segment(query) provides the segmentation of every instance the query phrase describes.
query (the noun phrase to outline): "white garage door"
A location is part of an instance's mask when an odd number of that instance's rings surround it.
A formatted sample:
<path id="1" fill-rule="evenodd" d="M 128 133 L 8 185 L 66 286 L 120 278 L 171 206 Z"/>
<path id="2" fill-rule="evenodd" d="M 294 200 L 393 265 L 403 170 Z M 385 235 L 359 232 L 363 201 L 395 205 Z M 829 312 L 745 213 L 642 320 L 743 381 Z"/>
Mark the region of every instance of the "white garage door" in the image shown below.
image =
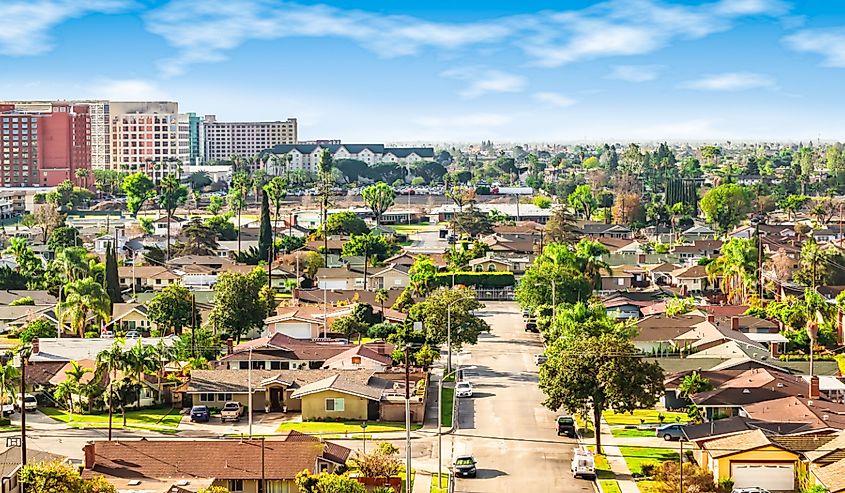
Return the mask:
<path id="1" fill-rule="evenodd" d="M 795 484 L 794 464 L 771 464 L 743 463 L 731 463 L 731 473 L 735 488 L 756 487 L 760 487 L 769 490 L 784 490 L 789 491 L 794 490 Z"/>
<path id="2" fill-rule="evenodd" d="M 288 322 L 284 323 L 276 323 L 276 332 L 298 339 L 311 339 L 311 325 L 306 322 L 298 323 L 300 322 Z"/>
<path id="3" fill-rule="evenodd" d="M 344 280 L 330 280 L 320 279 L 318 283 L 319 289 L 338 290 L 346 289 L 348 283 Z"/>

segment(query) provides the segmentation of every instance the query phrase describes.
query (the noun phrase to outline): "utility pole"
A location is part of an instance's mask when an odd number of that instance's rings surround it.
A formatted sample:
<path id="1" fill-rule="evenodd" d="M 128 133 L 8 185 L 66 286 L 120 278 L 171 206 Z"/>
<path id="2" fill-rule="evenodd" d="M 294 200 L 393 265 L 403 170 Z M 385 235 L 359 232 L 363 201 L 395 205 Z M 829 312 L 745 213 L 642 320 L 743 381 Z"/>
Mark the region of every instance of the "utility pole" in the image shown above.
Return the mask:
<path id="1" fill-rule="evenodd" d="M 757 270 L 758 292 L 758 296 L 761 301 L 763 297 L 763 255 L 762 240 L 760 234 L 760 218 L 758 218 L 755 228 L 755 233 L 757 241 Z"/>
<path id="2" fill-rule="evenodd" d="M 405 352 L 405 404 L 406 438 L 406 492 L 411 492 L 411 470 L 411 452 L 410 429 L 410 385 L 409 354 L 409 347 L 406 341 Z"/>
<path id="3" fill-rule="evenodd" d="M 195 294 L 192 290 L 191 294 L 192 300 L 192 304 L 191 308 L 192 312 L 192 317 L 191 340 L 191 352 L 192 358 L 196 358 L 196 346 L 195 333 L 197 328 L 196 311 L 196 307 Z"/>
<path id="4" fill-rule="evenodd" d="M 21 367 L 20 399 L 21 427 L 21 467 L 26 466 L 27 462 L 26 424 L 26 373 L 27 359 L 26 348 L 23 348 L 20 353 Z M 24 485 L 21 483 L 21 492 L 24 492 Z"/>
<path id="5" fill-rule="evenodd" d="M 679 485 L 680 489 L 680 493 L 683 493 L 684 490 L 683 485 L 683 463 L 684 459 L 683 442 L 684 442 L 683 437 L 679 440 L 680 446 L 679 469 L 680 478 Z"/>
<path id="6" fill-rule="evenodd" d="M 110 356 L 108 367 L 109 380 L 108 395 L 108 441 L 112 441 L 112 433 L 113 411 L 113 404 L 112 399 L 114 387 L 114 376 L 112 372 L 112 359 Z"/>

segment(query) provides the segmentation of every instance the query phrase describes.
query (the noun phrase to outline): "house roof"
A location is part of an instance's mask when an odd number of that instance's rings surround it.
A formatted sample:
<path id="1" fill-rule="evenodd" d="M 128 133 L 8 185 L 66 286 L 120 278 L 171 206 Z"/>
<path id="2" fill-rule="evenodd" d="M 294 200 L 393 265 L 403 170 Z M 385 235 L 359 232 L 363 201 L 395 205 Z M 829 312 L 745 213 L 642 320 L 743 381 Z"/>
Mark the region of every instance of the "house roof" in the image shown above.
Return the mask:
<path id="1" fill-rule="evenodd" d="M 805 452 L 806 458 L 812 462 L 823 460 L 826 462 L 835 462 L 845 458 L 845 433 L 839 433 L 831 437 L 832 439 L 825 444 L 823 448 L 818 448 Z"/>
<path id="2" fill-rule="evenodd" d="M 0 455 L 0 478 L 6 478 L 11 477 L 12 473 L 21 465 L 21 447 L 17 446 L 6 448 Z M 58 461 L 65 461 L 67 457 L 45 451 L 27 447 L 26 451 L 28 463 L 34 463 Z"/>
<path id="3" fill-rule="evenodd" d="M 785 448 L 772 442 L 761 430 L 757 429 L 727 436 L 706 442 L 701 446 L 714 458 L 720 458 L 755 449 L 771 445 L 780 448 Z"/>
<path id="4" fill-rule="evenodd" d="M 700 279 L 708 277 L 706 270 L 704 266 L 695 265 L 687 268 L 683 268 L 676 271 L 671 274 L 678 279 Z"/>
<path id="5" fill-rule="evenodd" d="M 656 273 L 670 273 L 676 271 L 679 267 L 675 265 L 668 262 L 664 262 L 664 263 L 657 265 L 647 269 L 649 272 Z"/>
<path id="6" fill-rule="evenodd" d="M 120 266 L 118 269 L 118 274 L 120 278 L 127 278 L 150 279 L 158 278 L 165 279 L 178 279 L 181 277 L 178 274 L 164 267 L 158 266 L 137 266 L 133 268 L 132 266 Z"/>
<path id="7" fill-rule="evenodd" d="M 330 369 L 298 370 L 255 370 L 249 371 L 234 369 L 219 369 L 217 370 L 192 370 L 190 379 L 187 386 L 187 392 L 192 393 L 215 392 L 221 392 L 245 394 L 249 392 L 249 384 L 250 372 L 252 376 L 252 388 L 253 392 L 264 389 L 261 382 L 285 382 L 290 389 L 297 389 L 315 382 L 333 377 L 339 374 L 344 374 L 344 381 L 363 381 L 364 386 L 372 375 L 372 370 L 334 370 Z"/>
<path id="8" fill-rule="evenodd" d="M 727 405 L 738 406 L 778 399 L 789 396 L 793 396 L 806 394 L 809 385 L 800 377 L 763 368 L 755 368 L 742 372 L 730 379 L 721 382 L 718 388 L 705 392 L 701 392 L 690 397 L 697 406 L 716 406 Z"/>
<path id="9" fill-rule="evenodd" d="M 83 375 L 79 382 L 85 384 L 91 382 L 94 378 L 94 371 L 96 368 L 96 360 L 87 359 L 87 360 L 76 361 L 81 368 L 91 370 Z M 58 385 L 68 379 L 67 372 L 71 370 L 73 362 L 68 362 L 59 369 L 49 381 L 49 385 Z"/>
<path id="10" fill-rule="evenodd" d="M 94 449 L 94 467 L 85 475 L 100 474 L 122 478 L 183 478 L 187 477 L 224 479 L 248 479 L 291 480 L 303 469 L 315 470 L 318 459 L 326 459 L 326 444 L 319 442 L 299 440 L 152 440 L 131 440 L 99 441 L 90 444 Z M 202 457 L 199 461 L 197 454 L 200 449 Z"/>
<path id="11" fill-rule="evenodd" d="M 376 310 L 380 310 L 380 303 L 375 300 L 376 291 L 366 290 L 329 289 L 325 290 L 316 288 L 314 289 L 301 289 L 297 290 L 299 301 L 303 303 L 316 304 L 323 304 L 325 295 L 325 300 L 330 304 L 335 304 L 341 301 L 346 302 L 351 302 L 355 300 L 361 303 L 365 303 L 371 305 Z M 402 293 L 403 289 L 399 288 L 386 290 L 388 299 L 385 302 L 385 307 L 391 307 Z"/>
<path id="12" fill-rule="evenodd" d="M 354 356 L 358 356 L 372 360 L 384 365 L 390 365 L 392 359 L 390 356 L 383 354 L 377 352 L 364 345 L 355 345 L 355 346 L 330 358 L 324 362 L 324 367 L 328 367 L 334 363 L 339 362 Z"/>
<path id="13" fill-rule="evenodd" d="M 802 430 L 809 431 L 832 429 L 845 429 L 845 404 L 841 404 L 824 401 L 810 401 L 804 397 L 790 396 L 779 399 L 745 405 L 743 408 L 748 415 L 754 419 L 801 423 L 808 423 Z"/>
<path id="14" fill-rule="evenodd" d="M 377 401 L 381 399 L 385 389 L 392 384 L 388 384 L 386 380 L 373 378 L 374 371 L 356 370 L 354 371 L 341 371 L 336 374 L 302 386 L 290 395 L 294 399 L 317 393 L 328 391 L 338 392 Z"/>
<path id="15" fill-rule="evenodd" d="M 667 316 L 663 314 L 651 315 L 642 319 L 637 322 L 637 334 L 633 337 L 633 341 L 638 342 L 650 342 L 654 341 L 659 342 L 671 341 L 683 334 L 688 332 L 695 325 L 705 320 L 704 316 L 696 312 L 692 312 L 687 314 L 674 316 Z"/>
<path id="16" fill-rule="evenodd" d="M 286 435 L 282 435 L 284 440 L 290 442 L 302 442 L 317 443 L 321 442 L 325 444 L 324 458 L 332 462 L 344 465 L 351 455 L 352 450 L 333 442 L 323 441 L 320 438 L 293 430 L 289 430 Z"/>
<path id="17" fill-rule="evenodd" d="M 73 338 L 39 338 L 38 347 L 38 352 L 33 352 L 30 358 L 31 362 L 49 361 L 58 362 L 67 362 L 73 360 L 79 361 L 84 360 L 95 360 L 99 353 L 110 348 L 114 344 L 120 344 L 127 350 L 140 341 L 145 346 L 155 346 L 161 341 L 167 346 L 171 346 L 176 340 L 175 336 L 160 338 L 145 338 L 121 341 L 114 339 L 90 338 L 83 339 Z"/>
<path id="18" fill-rule="evenodd" d="M 0 290 L 0 305 L 7 305 L 21 298 L 28 297 L 33 298 L 35 305 L 55 305 L 57 301 L 56 297 L 50 294 L 46 291 L 38 290 Z"/>
<path id="19" fill-rule="evenodd" d="M 837 493 L 845 489 L 845 457 L 836 462 L 822 467 L 815 467 L 811 469 L 813 473 L 829 493 Z"/>
<path id="20" fill-rule="evenodd" d="M 759 421 L 740 416 L 733 416 L 728 418 L 708 421 L 708 422 L 697 424 L 689 424 L 684 427 L 684 433 L 689 440 L 696 441 L 709 440 L 752 430 L 759 429 L 768 434 L 783 435 L 787 435 L 804 426 L 804 423 L 780 423 Z"/>
<path id="21" fill-rule="evenodd" d="M 362 280 L 364 276 L 362 271 L 358 271 L 347 266 L 346 267 L 330 268 L 322 267 L 317 270 L 315 277 L 316 280 L 329 279 L 356 279 L 361 278 Z"/>

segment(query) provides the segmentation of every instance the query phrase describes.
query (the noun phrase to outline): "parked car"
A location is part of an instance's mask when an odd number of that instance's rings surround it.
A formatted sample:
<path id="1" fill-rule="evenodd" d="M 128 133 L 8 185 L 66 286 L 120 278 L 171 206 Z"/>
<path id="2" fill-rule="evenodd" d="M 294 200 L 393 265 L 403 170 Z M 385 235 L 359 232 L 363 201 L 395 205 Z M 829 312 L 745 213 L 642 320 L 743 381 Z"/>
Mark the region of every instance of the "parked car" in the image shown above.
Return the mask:
<path id="1" fill-rule="evenodd" d="M 100 335 L 101 338 L 108 339 L 113 339 L 115 336 L 114 332 L 110 330 L 103 330 Z"/>
<path id="2" fill-rule="evenodd" d="M 17 400 L 14 405 L 14 409 L 20 409 L 23 402 L 26 411 L 35 411 L 37 408 L 37 401 L 36 397 L 31 394 L 24 394 L 22 399 L 19 393 Z"/>
<path id="3" fill-rule="evenodd" d="M 522 310 L 522 317 L 525 318 L 529 318 L 531 314 L 532 313 L 528 310 Z"/>
<path id="4" fill-rule="evenodd" d="M 244 407 L 238 402 L 231 401 L 233 402 L 227 402 L 221 410 L 221 421 L 225 422 L 228 421 L 239 421 L 244 411 Z"/>
<path id="5" fill-rule="evenodd" d="M 190 422 L 210 422 L 210 412 L 207 406 L 203 405 L 193 406 L 190 412 Z"/>
<path id="6" fill-rule="evenodd" d="M 525 324 L 525 329 L 523 329 L 527 332 L 533 332 L 538 333 L 539 331 L 537 324 L 536 318 L 527 318 Z"/>
<path id="7" fill-rule="evenodd" d="M 473 389 L 471 383 L 467 381 L 463 381 L 457 383 L 455 387 L 455 395 L 458 397 L 472 397 L 473 393 Z"/>
<path id="8" fill-rule="evenodd" d="M 577 447 L 574 451 L 573 458 L 571 462 L 570 470 L 574 478 L 582 477 L 583 478 L 596 479 L 595 463 L 593 453 L 587 449 L 582 447 Z"/>
<path id="9" fill-rule="evenodd" d="M 576 437 L 577 433 L 577 426 L 573 416 L 559 416 L 557 419 L 557 436 L 564 435 L 570 438 Z"/>
<path id="10" fill-rule="evenodd" d="M 548 360 L 547 356 L 543 354 L 535 354 L 534 357 L 534 361 L 536 365 L 540 365 L 544 363 Z"/>
<path id="11" fill-rule="evenodd" d="M 13 414 L 14 414 L 15 410 L 15 405 L 13 404 L 4 404 L 6 405 L 2 405 L 2 414 L 4 417 L 8 417 Z"/>
<path id="12" fill-rule="evenodd" d="M 131 330 L 126 333 L 125 338 L 128 339 L 137 339 L 141 338 L 141 333 L 135 330 Z"/>
<path id="13" fill-rule="evenodd" d="M 477 462 L 473 456 L 469 455 L 463 455 L 457 457 L 454 462 L 454 474 L 458 477 L 466 477 L 475 478 L 477 475 Z"/>
<path id="14" fill-rule="evenodd" d="M 670 424 L 658 427 L 656 430 L 656 436 L 664 438 L 664 440 L 668 441 L 677 440 L 685 440 L 686 438 L 684 432 L 684 425 L 675 423 L 677 424 Z"/>

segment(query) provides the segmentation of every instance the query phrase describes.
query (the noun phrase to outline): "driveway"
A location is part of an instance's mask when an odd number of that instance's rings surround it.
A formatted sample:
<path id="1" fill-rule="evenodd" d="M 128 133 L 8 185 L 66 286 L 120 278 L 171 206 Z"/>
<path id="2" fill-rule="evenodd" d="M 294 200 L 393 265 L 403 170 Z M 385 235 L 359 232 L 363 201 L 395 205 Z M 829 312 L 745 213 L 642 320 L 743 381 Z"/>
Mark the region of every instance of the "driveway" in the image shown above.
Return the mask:
<path id="1" fill-rule="evenodd" d="M 482 335 L 477 345 L 468 347 L 457 359 L 461 365 L 476 365 L 470 377 L 474 387 L 474 397 L 459 400 L 459 429 L 453 437 L 453 454 L 469 453 L 476 457 L 479 469 L 478 479 L 457 479 L 456 492 L 487 492 L 520 491 L 528 493 L 549 492 L 594 492 L 592 482 L 572 479 L 568 471 L 575 440 L 557 436 L 555 420 L 557 414 L 543 407 L 544 396 L 538 387 L 538 373 L 532 356 L 543 351 L 538 334 L 524 333 L 520 310 L 517 304 L 509 302 L 488 302 L 486 308 L 480 313 L 491 326 L 491 334 Z"/>

